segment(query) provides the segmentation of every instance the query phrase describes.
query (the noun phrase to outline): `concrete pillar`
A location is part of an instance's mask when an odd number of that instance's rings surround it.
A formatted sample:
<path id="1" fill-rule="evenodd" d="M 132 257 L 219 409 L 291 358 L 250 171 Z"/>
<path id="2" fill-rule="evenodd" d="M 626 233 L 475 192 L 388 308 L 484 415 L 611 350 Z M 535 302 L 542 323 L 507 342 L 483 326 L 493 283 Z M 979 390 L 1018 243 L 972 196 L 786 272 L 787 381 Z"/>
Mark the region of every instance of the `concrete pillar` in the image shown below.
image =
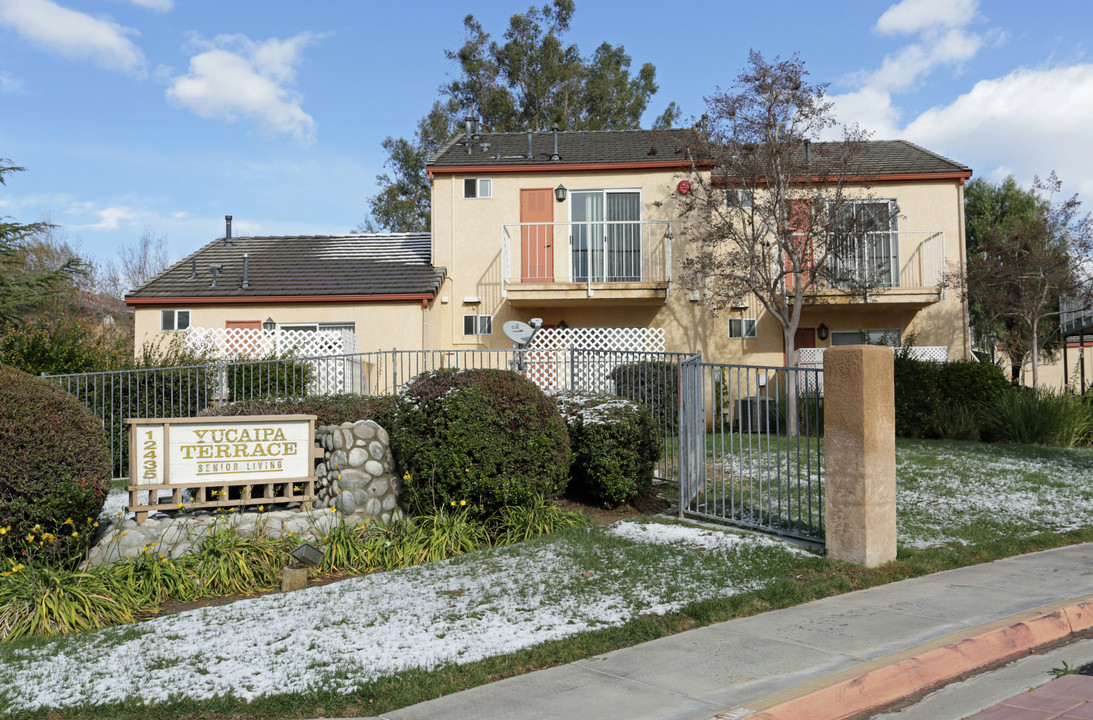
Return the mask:
<path id="1" fill-rule="evenodd" d="M 861 345 L 830 347 L 824 352 L 825 484 L 825 516 L 827 553 L 830 558 L 875 568 L 896 558 L 896 511 L 893 352 L 888 347 Z"/>

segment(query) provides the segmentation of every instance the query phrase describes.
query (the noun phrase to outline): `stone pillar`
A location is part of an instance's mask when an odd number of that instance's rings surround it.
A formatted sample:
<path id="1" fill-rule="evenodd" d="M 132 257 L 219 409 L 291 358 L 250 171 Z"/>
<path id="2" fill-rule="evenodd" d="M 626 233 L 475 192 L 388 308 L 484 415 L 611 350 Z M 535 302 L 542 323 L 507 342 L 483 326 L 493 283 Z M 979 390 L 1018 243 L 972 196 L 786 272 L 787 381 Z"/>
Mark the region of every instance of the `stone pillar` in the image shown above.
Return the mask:
<path id="1" fill-rule="evenodd" d="M 888 347 L 861 345 L 828 348 L 824 354 L 825 515 L 827 554 L 830 558 L 875 568 L 896 558 L 896 511 L 893 356 Z"/>

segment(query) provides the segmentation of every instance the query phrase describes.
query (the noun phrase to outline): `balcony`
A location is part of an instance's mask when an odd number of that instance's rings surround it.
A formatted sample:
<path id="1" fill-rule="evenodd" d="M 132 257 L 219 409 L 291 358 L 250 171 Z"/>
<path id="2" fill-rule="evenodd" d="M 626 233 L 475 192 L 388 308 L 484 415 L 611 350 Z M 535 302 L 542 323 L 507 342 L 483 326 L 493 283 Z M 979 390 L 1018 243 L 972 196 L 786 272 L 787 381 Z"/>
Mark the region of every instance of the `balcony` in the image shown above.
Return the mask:
<path id="1" fill-rule="evenodd" d="M 945 231 L 884 231 L 867 233 L 863 237 L 841 241 L 841 246 L 822 279 L 806 292 L 805 303 L 853 304 L 862 302 L 860 290 L 854 293 L 851 288 L 869 287 L 864 300 L 870 304 L 914 306 L 919 307 L 938 302 L 944 298 L 945 258 Z M 785 288 L 787 293 L 793 293 L 795 276 L 786 277 Z"/>
<path id="2" fill-rule="evenodd" d="M 590 298 L 601 304 L 663 303 L 669 295 L 671 278 L 671 221 L 597 221 L 507 224 L 502 226 L 502 294 L 514 305 L 532 305 L 537 307 L 564 306 L 587 302 Z"/>

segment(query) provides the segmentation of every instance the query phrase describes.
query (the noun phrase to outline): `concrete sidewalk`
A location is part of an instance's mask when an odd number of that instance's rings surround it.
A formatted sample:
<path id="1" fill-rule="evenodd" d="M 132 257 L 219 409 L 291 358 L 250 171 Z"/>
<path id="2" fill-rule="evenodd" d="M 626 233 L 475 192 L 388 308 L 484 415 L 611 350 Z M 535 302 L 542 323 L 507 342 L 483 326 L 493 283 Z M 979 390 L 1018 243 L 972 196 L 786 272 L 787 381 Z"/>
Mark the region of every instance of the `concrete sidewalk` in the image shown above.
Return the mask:
<path id="1" fill-rule="evenodd" d="M 903 581 L 706 627 L 566 665 L 504 680 L 385 714 L 391 720 L 444 717 L 448 720 L 504 718 L 690 719 L 817 720 L 852 717 L 983 667 L 1027 654 L 1031 649 L 1059 642 L 1093 629 L 1093 543 L 1056 549 Z"/>

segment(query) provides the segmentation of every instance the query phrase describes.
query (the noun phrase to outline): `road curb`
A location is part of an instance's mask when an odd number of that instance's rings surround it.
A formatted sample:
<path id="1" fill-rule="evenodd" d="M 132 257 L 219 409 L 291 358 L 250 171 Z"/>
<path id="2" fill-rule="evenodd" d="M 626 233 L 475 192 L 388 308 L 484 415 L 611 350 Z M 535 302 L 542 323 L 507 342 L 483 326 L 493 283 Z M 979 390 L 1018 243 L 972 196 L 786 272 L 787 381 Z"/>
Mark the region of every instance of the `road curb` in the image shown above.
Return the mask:
<path id="1" fill-rule="evenodd" d="M 1058 603 L 955 634 L 934 642 L 839 673 L 823 680 L 801 686 L 745 708 L 737 708 L 711 716 L 708 720 L 844 720 L 891 705 L 986 667 L 1010 661 L 1038 649 L 1093 630 L 1093 595 Z"/>

